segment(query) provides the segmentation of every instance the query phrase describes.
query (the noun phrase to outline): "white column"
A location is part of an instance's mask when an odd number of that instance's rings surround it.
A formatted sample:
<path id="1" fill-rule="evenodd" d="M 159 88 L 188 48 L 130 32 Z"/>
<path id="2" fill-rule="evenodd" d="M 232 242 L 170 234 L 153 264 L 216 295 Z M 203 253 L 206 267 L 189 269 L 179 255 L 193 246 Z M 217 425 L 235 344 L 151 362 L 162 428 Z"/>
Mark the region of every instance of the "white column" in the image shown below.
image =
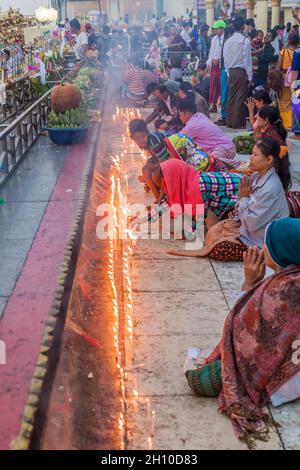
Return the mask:
<path id="1" fill-rule="evenodd" d="M 65 21 L 67 15 L 66 14 L 66 0 L 61 0 L 57 2 L 56 3 L 54 7 L 57 9 L 58 13 L 58 20 L 61 21 Z"/>
<path id="2" fill-rule="evenodd" d="M 181 0 L 164 0 L 164 10 L 167 14 L 167 15 L 171 17 L 175 16 L 176 18 L 182 16 L 180 15 L 185 15 L 186 11 L 185 1 Z"/>
<path id="3" fill-rule="evenodd" d="M 153 15 L 154 13 L 157 17 L 158 12 L 157 9 L 157 0 L 153 0 Z"/>
<path id="4" fill-rule="evenodd" d="M 206 6 L 207 24 L 210 26 L 212 26 L 214 22 L 214 14 L 215 0 L 205 0 Z"/>
<path id="5" fill-rule="evenodd" d="M 255 6 L 254 4 L 254 0 L 247 0 L 247 19 L 254 18 L 254 10 Z"/>
<path id="6" fill-rule="evenodd" d="M 126 14 L 125 9 L 125 0 L 119 0 L 120 4 L 120 18 L 121 16 L 124 20 L 125 12 Z"/>
<path id="7" fill-rule="evenodd" d="M 110 0 L 109 4 L 110 8 L 110 20 L 113 21 L 119 20 L 119 5 L 118 0 Z"/>
<path id="8" fill-rule="evenodd" d="M 287 8 L 289 7 L 285 8 L 284 9 L 284 22 L 285 24 L 291 21 L 292 25 L 297 23 L 293 16 L 292 12 L 292 8 Z M 296 10 L 299 16 L 300 11 L 299 7 L 298 10 Z"/>
<path id="9" fill-rule="evenodd" d="M 257 29 L 259 29 L 265 32 L 267 32 L 268 26 L 268 0 L 257 0 L 257 12 L 256 25 Z"/>
<path id="10" fill-rule="evenodd" d="M 108 6 L 107 11 L 109 23 L 111 20 L 111 1 L 108 1 Z"/>
<path id="11" fill-rule="evenodd" d="M 280 10 L 281 0 L 272 0 L 272 19 L 271 24 L 272 28 L 280 24 Z"/>

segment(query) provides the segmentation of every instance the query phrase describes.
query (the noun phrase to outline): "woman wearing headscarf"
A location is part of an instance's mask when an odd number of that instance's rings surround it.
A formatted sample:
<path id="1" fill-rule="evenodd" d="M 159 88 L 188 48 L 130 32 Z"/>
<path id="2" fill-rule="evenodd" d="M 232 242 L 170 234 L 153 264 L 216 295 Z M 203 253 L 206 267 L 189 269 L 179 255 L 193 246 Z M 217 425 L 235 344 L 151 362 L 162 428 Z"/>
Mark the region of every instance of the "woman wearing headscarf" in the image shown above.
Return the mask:
<path id="1" fill-rule="evenodd" d="M 300 398 L 300 364 L 299 357 L 300 323 L 300 220 L 288 218 L 284 218 L 268 224 L 265 235 L 265 243 L 261 253 L 257 247 L 249 249 L 244 258 L 245 281 L 243 287 L 244 294 L 236 304 L 226 319 L 222 339 L 212 354 L 194 370 L 187 371 L 186 375 L 191 388 L 200 396 L 218 397 L 220 410 L 230 416 L 236 436 L 247 443 L 250 448 L 254 447 L 256 439 L 267 440 L 270 428 L 273 424 L 270 415 L 263 409 L 270 400 L 274 406 Z M 266 266 L 274 270 L 275 274 L 265 279 Z"/>

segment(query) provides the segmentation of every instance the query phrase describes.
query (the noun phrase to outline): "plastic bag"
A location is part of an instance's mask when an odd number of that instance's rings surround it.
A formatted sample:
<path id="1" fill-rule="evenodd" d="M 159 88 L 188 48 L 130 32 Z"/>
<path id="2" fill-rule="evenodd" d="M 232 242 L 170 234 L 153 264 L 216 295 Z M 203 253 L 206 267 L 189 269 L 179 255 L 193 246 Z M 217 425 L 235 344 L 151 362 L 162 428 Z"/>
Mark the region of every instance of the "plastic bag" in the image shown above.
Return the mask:
<path id="1" fill-rule="evenodd" d="M 184 372 L 191 370 L 197 369 L 204 365 L 205 363 L 205 359 L 209 356 L 210 352 L 197 348 L 193 347 L 189 347 L 187 351 L 186 360 L 185 358 L 184 367 Z"/>

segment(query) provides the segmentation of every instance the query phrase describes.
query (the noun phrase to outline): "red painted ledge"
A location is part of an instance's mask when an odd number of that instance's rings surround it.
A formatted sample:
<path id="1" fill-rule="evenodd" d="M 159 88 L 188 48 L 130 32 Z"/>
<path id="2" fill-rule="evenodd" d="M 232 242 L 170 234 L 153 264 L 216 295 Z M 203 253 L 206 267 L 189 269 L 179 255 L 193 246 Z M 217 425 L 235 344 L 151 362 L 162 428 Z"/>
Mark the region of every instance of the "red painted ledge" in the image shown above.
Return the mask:
<path id="1" fill-rule="evenodd" d="M 0 450 L 9 450 L 11 442 L 18 434 L 29 389 L 39 353 L 45 325 L 52 304 L 57 283 L 57 278 L 78 201 L 78 197 L 83 173 L 93 151 L 96 138 L 96 132 L 93 128 L 87 143 L 73 146 L 68 154 L 64 165 L 42 219 L 31 248 L 29 252 L 18 280 L 5 308 L 0 325 L 0 339 L 5 342 L 7 365 L 0 365 Z"/>

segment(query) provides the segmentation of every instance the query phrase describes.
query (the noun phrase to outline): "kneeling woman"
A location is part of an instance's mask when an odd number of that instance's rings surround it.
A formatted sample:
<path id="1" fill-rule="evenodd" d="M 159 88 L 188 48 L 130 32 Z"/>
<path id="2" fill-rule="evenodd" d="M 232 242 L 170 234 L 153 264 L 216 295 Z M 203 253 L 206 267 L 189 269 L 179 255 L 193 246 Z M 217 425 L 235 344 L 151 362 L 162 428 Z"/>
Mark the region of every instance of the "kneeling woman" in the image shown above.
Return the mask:
<path id="1" fill-rule="evenodd" d="M 160 188 L 161 192 L 166 198 L 167 204 L 161 204 L 152 212 L 151 221 L 156 220 L 158 215 L 165 211 L 168 206 L 172 207 L 172 212 L 175 216 L 184 213 L 186 204 L 192 206 L 192 216 L 196 215 L 197 205 L 204 207 L 204 210 L 207 226 L 219 219 L 234 208 L 238 199 L 238 189 L 242 176 L 238 174 L 217 172 L 201 173 L 188 164 L 180 160 L 174 159 L 169 159 L 156 167 L 153 172 L 156 185 Z M 177 209 L 173 210 L 174 206 Z"/>
<path id="2" fill-rule="evenodd" d="M 242 261 L 244 252 L 250 247 L 257 246 L 262 248 L 266 226 L 274 220 L 290 216 L 290 213 L 285 192 L 290 187 L 291 181 L 288 156 L 281 157 L 279 144 L 271 139 L 262 139 L 257 142 L 254 148 L 250 163 L 250 168 L 255 174 L 251 177 L 243 177 L 239 186 L 238 202 L 230 219 L 221 222 L 211 227 L 207 234 L 204 247 L 197 251 L 179 251 L 170 253 L 181 256 L 202 257 L 209 256 L 213 259 L 221 261 Z"/>
<path id="3" fill-rule="evenodd" d="M 176 133 L 171 136 L 164 139 L 170 155 L 170 158 L 174 158 L 182 160 L 194 167 L 197 171 L 206 172 L 212 171 L 223 172 L 230 171 L 234 168 L 236 168 L 236 172 L 244 172 L 247 167 L 244 163 L 236 160 L 230 161 L 232 160 L 224 161 L 220 160 L 212 155 L 210 155 L 198 148 L 194 141 L 189 137 L 182 133 Z"/>
<path id="4" fill-rule="evenodd" d="M 212 354 L 195 369 L 186 372 L 187 379 L 192 389 L 200 396 L 218 397 L 220 409 L 230 417 L 237 437 L 247 443 L 250 448 L 254 447 L 255 439 L 266 440 L 271 423 L 270 416 L 263 408 L 270 400 L 275 407 L 300 397 L 300 363 L 292 358 L 297 355 L 294 343 L 300 340 L 300 219 L 285 218 L 273 222 L 267 226 L 263 251 L 259 253 L 257 247 L 249 249 L 244 258 L 245 281 L 243 288 L 244 294 L 229 314 L 225 322 L 222 340 Z M 264 280 L 266 265 L 276 272 Z"/>

